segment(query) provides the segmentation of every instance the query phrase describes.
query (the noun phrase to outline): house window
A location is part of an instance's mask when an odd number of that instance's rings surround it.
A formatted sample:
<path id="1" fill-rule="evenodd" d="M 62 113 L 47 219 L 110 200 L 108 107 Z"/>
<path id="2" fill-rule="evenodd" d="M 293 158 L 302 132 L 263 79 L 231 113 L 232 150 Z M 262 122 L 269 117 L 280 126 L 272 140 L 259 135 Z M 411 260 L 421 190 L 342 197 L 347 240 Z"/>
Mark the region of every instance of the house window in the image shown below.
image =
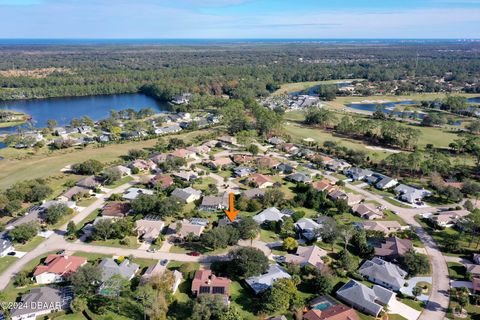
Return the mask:
<path id="1" fill-rule="evenodd" d="M 225 288 L 223 287 L 213 287 L 212 293 L 215 294 L 224 294 L 225 292 Z"/>
<path id="2" fill-rule="evenodd" d="M 210 287 L 202 286 L 200 288 L 200 294 L 209 293 L 210 293 Z"/>

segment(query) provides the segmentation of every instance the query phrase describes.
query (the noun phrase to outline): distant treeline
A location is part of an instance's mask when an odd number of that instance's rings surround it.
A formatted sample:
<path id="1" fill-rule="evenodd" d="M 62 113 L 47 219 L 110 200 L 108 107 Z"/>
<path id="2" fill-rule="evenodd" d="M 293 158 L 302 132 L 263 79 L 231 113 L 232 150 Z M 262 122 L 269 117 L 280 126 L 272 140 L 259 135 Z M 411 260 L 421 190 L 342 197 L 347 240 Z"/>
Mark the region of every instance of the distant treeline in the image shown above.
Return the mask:
<path id="1" fill-rule="evenodd" d="M 0 47 L 0 100 L 23 99 L 143 92 L 162 100 L 168 100 L 176 94 L 183 92 L 217 95 L 226 94 L 232 97 L 242 99 L 266 95 L 283 83 L 351 78 L 363 78 L 372 81 L 389 81 L 409 78 L 444 77 L 453 84 L 463 85 L 470 82 L 473 86 L 469 90 L 475 91 L 480 71 L 480 61 L 474 54 L 480 47 L 478 43 L 465 44 L 345 45 L 300 44 L 200 46 L 150 46 L 40 47 Z M 39 70 L 35 75 L 17 70 Z"/>

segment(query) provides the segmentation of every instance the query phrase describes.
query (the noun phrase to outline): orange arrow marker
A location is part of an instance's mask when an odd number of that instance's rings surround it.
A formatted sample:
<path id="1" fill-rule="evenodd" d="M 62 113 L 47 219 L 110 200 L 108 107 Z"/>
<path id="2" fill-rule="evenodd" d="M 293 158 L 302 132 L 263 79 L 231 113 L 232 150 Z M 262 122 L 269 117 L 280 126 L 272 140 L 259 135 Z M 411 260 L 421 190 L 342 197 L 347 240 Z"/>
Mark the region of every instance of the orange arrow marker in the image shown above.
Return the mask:
<path id="1" fill-rule="evenodd" d="M 232 223 L 234 221 L 239 212 L 239 210 L 235 210 L 234 205 L 234 194 L 232 191 L 229 195 L 229 210 L 224 210 L 225 213 Z"/>

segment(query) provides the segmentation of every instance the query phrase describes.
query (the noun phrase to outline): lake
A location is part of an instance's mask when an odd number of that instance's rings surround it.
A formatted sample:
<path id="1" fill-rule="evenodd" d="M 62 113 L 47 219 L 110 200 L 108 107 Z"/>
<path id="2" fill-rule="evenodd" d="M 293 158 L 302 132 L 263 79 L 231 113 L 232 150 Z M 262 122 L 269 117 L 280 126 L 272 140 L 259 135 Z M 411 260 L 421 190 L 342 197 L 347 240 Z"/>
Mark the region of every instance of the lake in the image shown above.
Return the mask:
<path id="1" fill-rule="evenodd" d="M 137 111 L 148 106 L 158 112 L 169 110 L 167 103 L 161 103 L 152 98 L 142 94 L 120 94 L 118 95 L 107 95 L 80 97 L 29 100 L 9 101 L 0 102 L 0 109 L 4 109 L 24 112 L 32 117 L 32 126 L 39 128 L 46 127 L 49 119 L 57 120 L 59 126 L 63 126 L 69 124 L 72 119 L 88 116 L 94 120 L 99 120 L 107 118 L 110 114 L 110 109 L 119 110 L 131 108 Z M 1 128 L 0 133 L 11 132 L 15 132 L 17 127 Z"/>

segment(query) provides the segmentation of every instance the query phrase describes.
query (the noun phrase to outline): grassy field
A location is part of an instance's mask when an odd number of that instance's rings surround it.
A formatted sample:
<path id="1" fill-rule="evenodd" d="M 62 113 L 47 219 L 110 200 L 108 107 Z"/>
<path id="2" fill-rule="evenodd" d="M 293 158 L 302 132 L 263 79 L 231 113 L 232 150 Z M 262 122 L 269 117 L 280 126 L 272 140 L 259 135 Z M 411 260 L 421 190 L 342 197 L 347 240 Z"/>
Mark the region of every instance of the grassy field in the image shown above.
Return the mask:
<path id="1" fill-rule="evenodd" d="M 137 249 L 141 246 L 140 245 L 137 240 L 137 236 L 129 236 L 125 239 L 129 240 L 127 245 L 121 244 L 121 240 L 119 239 L 110 239 L 103 241 L 97 240 L 99 241 L 92 241 L 88 243 L 92 245 L 102 246 L 113 247 L 126 248 L 133 249 Z"/>
<path id="2" fill-rule="evenodd" d="M 362 81 L 365 79 L 341 79 L 339 80 L 314 81 L 304 82 L 290 83 L 282 84 L 280 88 L 273 93 L 272 95 L 276 96 L 292 92 L 305 90 L 321 84 L 333 84 L 347 82 L 351 82 L 356 80 L 358 81 Z"/>
<path id="3" fill-rule="evenodd" d="M 121 160 L 120 156 L 127 154 L 130 149 L 151 148 L 156 144 L 156 139 L 141 141 L 132 141 L 121 144 L 113 144 L 102 147 L 98 147 L 91 145 L 84 148 L 72 148 L 61 150 L 51 151 L 46 148 L 42 149 L 36 153 L 31 150 L 19 150 L 11 148 L 5 148 L 0 150 L 0 156 L 6 158 L 0 162 L 0 189 L 5 188 L 18 181 L 39 178 L 43 178 L 60 174 L 60 170 L 65 166 L 91 159 L 95 159 L 107 163 Z M 169 136 L 166 139 L 173 137 L 181 138 L 187 141 L 199 135 L 199 131 Z M 206 133 L 204 130 L 200 132 Z"/>
<path id="4" fill-rule="evenodd" d="M 39 244 L 45 240 L 45 238 L 38 236 L 36 236 L 33 238 L 25 244 L 21 244 L 15 245 L 14 246 L 17 251 L 24 252 L 28 252 L 32 250 L 38 246 Z"/>
<path id="5" fill-rule="evenodd" d="M 13 256 L 6 256 L 1 258 L 0 259 L 0 274 L 4 272 L 9 266 L 15 262 L 18 258 L 17 258 Z"/>
<path id="6" fill-rule="evenodd" d="M 398 101 L 404 101 L 408 100 L 419 101 L 429 100 L 442 99 L 446 98 L 447 94 L 445 93 L 411 93 L 413 94 L 401 95 L 397 96 L 391 95 L 381 95 L 369 96 L 339 97 L 335 98 L 335 102 L 339 103 L 344 104 L 355 102 L 370 101 L 389 101 L 393 102 Z M 480 95 L 476 94 L 460 93 L 462 94 L 450 94 L 453 96 L 463 96 L 468 98 L 477 97 Z"/>

